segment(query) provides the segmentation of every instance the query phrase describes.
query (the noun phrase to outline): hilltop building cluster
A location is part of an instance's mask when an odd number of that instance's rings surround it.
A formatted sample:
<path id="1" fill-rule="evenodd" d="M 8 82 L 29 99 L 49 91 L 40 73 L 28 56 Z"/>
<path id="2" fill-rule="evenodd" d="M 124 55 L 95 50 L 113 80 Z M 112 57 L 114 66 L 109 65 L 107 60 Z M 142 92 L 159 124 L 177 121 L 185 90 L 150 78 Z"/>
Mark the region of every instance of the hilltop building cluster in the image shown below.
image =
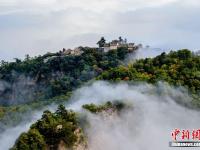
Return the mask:
<path id="1" fill-rule="evenodd" d="M 76 55 L 74 56 L 81 55 L 83 53 L 82 48 L 83 47 L 76 47 L 78 48 L 71 49 L 67 49 L 67 51 L 64 47 L 63 50 L 61 52 L 62 54 L 67 55 Z"/>
<path id="2" fill-rule="evenodd" d="M 134 44 L 136 43 L 129 43 L 128 44 L 127 39 L 122 39 L 120 36 L 118 40 L 117 39 L 110 41 L 112 42 L 106 43 L 106 41 L 103 36 L 97 43 L 99 45 L 99 49 L 105 52 L 107 52 L 111 50 L 116 50 L 121 47 L 127 47 L 128 49 L 128 50 L 132 51 L 142 47 L 142 45 L 141 44 L 137 45 Z"/>
<path id="3" fill-rule="evenodd" d="M 100 51 L 107 52 L 111 50 L 116 50 L 121 47 L 125 47 L 128 48 L 129 51 L 132 51 L 137 50 L 137 49 L 142 47 L 142 44 L 137 45 L 134 43 L 129 43 L 128 44 L 127 39 L 122 39 L 120 36 L 119 39 L 112 40 L 112 41 L 107 43 L 104 37 L 102 37 L 97 43 L 98 46 L 99 44 L 99 47 L 96 47 L 94 48 Z M 64 47 L 63 50 L 59 52 L 64 55 L 81 55 L 83 52 L 82 47 L 78 47 L 74 49 L 67 49 L 67 51 Z"/>

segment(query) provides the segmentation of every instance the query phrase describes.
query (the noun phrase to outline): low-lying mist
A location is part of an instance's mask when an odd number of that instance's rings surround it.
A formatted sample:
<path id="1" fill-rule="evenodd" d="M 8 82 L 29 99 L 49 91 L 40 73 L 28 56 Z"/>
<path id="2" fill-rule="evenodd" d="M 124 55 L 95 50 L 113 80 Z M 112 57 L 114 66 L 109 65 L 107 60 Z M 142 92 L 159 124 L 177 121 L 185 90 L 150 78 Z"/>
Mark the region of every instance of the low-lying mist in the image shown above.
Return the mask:
<path id="1" fill-rule="evenodd" d="M 84 104 L 92 103 L 99 104 L 108 101 L 120 100 L 133 104 L 133 110 L 124 111 L 119 117 L 111 120 L 105 120 L 97 115 L 88 115 L 89 121 L 91 125 L 86 131 L 89 142 L 89 149 L 94 150 L 125 150 L 129 149 L 140 150 L 164 150 L 175 149 L 168 147 L 169 141 L 172 141 L 171 133 L 175 128 L 186 129 L 198 129 L 200 120 L 199 116 L 200 112 L 184 107 L 177 103 L 181 103 L 185 105 L 189 104 L 192 100 L 185 89 L 180 87 L 172 87 L 165 83 L 159 83 L 155 86 L 150 84 L 142 83 L 133 84 L 123 83 L 111 83 L 100 81 L 85 85 L 85 86 L 75 91 L 69 103 L 65 104 L 67 108 L 84 113 L 81 107 Z M 25 122 L 12 129 L 8 129 L 0 135 L 0 149 L 5 150 L 11 147 L 14 143 L 14 142 L 21 132 L 27 131 L 31 123 L 41 117 L 42 111 L 33 113 L 32 120 L 31 122 Z M 55 110 L 56 106 L 51 106 L 47 109 Z"/>
<path id="2" fill-rule="evenodd" d="M 162 54 L 160 53 L 166 52 L 166 53 L 170 51 L 168 50 L 166 50 L 158 48 L 142 48 L 138 49 L 139 50 L 132 52 L 134 53 L 131 53 L 126 57 L 125 62 L 127 64 L 131 62 L 134 62 L 135 60 L 147 58 L 151 58 L 156 57 L 156 56 Z"/>
<path id="3" fill-rule="evenodd" d="M 70 107 L 76 110 L 79 110 L 81 105 L 87 103 L 102 103 L 102 102 L 118 100 L 126 101 L 133 104 L 133 110 L 127 110 L 119 117 L 110 121 L 102 119 L 101 117 L 94 115 L 89 115 L 89 118 L 91 126 L 87 131 L 89 139 L 89 149 L 94 150 L 128 150 L 132 149 L 137 150 L 164 150 L 175 149 L 168 146 L 170 141 L 172 141 L 171 133 L 175 128 L 184 129 L 198 129 L 200 120 L 199 118 L 200 112 L 186 108 L 179 104 L 181 103 L 185 105 L 190 103 L 191 99 L 184 88 L 172 87 L 165 83 L 159 83 L 155 86 L 143 83 L 132 85 L 125 83 L 112 84 L 107 82 L 96 82 L 91 85 L 84 87 L 76 91 L 72 99 L 75 101 Z"/>
<path id="4" fill-rule="evenodd" d="M 23 119 L 27 119 L 25 120 L 24 120 L 19 124 L 15 127 L 10 128 L 10 127 L 6 129 L 6 127 L 2 127 L 4 128 L 4 131 L 0 133 L 0 150 L 7 150 L 13 146 L 16 140 L 20 135 L 23 131 L 24 132 L 28 131 L 31 125 L 39 119 L 40 119 L 43 113 L 43 111 L 47 110 L 47 109 L 53 112 L 54 111 L 55 111 L 57 106 L 53 104 L 49 106 L 40 110 L 41 111 L 30 110 L 30 112 L 25 114 L 22 114 Z M 0 125 L 2 125 L 1 123 Z"/>
<path id="5" fill-rule="evenodd" d="M 41 117 L 42 113 L 43 112 L 39 112 L 37 113 L 33 113 L 33 115 L 29 117 L 31 118 L 29 119 L 28 119 L 19 124 L 18 126 L 11 128 L 6 129 L 4 132 L 1 132 L 0 137 L 0 150 L 7 150 L 13 146 L 15 142 L 15 141 L 19 136 L 22 132 L 27 131 L 28 131 L 29 128 L 32 123 L 33 123 Z"/>
<path id="6" fill-rule="evenodd" d="M 8 82 L 7 81 L 1 80 L 0 81 L 0 105 L 4 105 L 7 106 L 21 104 L 27 103 L 33 101 L 34 97 L 35 97 L 34 93 L 39 87 L 32 78 L 24 76 L 23 74 L 19 74 L 15 72 L 12 73 L 12 78 L 16 80 Z"/>

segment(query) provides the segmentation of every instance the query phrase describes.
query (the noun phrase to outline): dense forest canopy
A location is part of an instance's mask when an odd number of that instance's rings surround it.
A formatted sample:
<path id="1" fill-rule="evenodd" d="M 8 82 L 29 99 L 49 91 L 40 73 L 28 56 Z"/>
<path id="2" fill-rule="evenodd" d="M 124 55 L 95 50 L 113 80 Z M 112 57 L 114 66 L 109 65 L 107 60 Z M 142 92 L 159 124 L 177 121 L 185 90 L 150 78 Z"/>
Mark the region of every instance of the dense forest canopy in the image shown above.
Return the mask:
<path id="1" fill-rule="evenodd" d="M 27 55 L 24 61 L 18 59 L 14 62 L 1 62 L 0 71 L 0 79 L 2 88 L 0 90 L 0 105 L 10 105 L 30 102 L 39 99 L 47 99 L 63 94 L 67 92 L 71 91 L 79 86 L 83 83 L 99 75 L 102 71 L 118 66 L 125 57 L 127 53 L 130 53 L 126 47 L 119 48 L 116 50 L 112 50 L 106 53 L 94 48 L 83 47 L 80 49 L 84 52 L 79 55 L 64 55 L 61 53 L 48 53 L 42 56 L 31 58 Z"/>
<path id="2" fill-rule="evenodd" d="M 169 84 L 177 87 L 182 86 L 188 90 L 188 94 L 192 96 L 193 100 L 192 103 L 198 110 L 200 106 L 200 56 L 185 49 L 177 51 L 172 51 L 167 54 L 163 53 L 153 58 L 140 59 L 127 65 L 123 63 L 123 60 L 130 51 L 126 48 L 119 48 L 116 50 L 111 50 L 105 53 L 96 49 L 86 48 L 82 48 L 83 52 L 81 55 L 76 56 L 68 55 L 66 56 L 58 54 L 48 54 L 34 58 L 27 57 L 24 61 L 16 60 L 16 62 L 8 63 L 2 63 L 0 69 L 0 79 L 6 83 L 3 84 L 10 84 L 0 93 L 3 99 L 4 98 L 14 91 L 12 91 L 12 86 L 16 86 L 16 83 L 22 78 L 32 83 L 24 86 L 30 86 L 32 91 L 35 95 L 32 103 L 23 104 L 20 106 L 1 107 L 0 111 L 0 115 L 2 115 L 2 122 L 6 123 L 8 118 L 15 119 L 19 117 L 13 116 L 5 118 L 5 114 L 8 110 L 13 109 L 13 112 L 23 112 L 27 111 L 26 106 L 30 106 L 33 108 L 38 108 L 42 105 L 49 104 L 48 102 L 65 101 L 70 97 L 70 92 L 84 83 L 90 80 L 106 80 L 110 82 L 115 82 L 122 81 L 130 83 L 139 82 L 147 82 L 153 84 L 155 84 L 161 81 L 169 83 Z M 22 133 L 14 145 L 13 150 L 38 149 L 52 148 L 57 149 L 62 141 L 66 147 L 72 147 L 80 138 L 75 133 L 78 128 L 81 133 L 80 123 L 77 119 L 77 113 L 65 109 L 64 105 L 60 105 L 55 113 L 52 113 L 48 110 L 44 112 L 42 118 L 32 125 L 27 133 Z M 130 107 L 120 102 L 110 103 L 112 102 L 108 102 L 98 106 L 92 103 L 83 105 L 82 108 L 92 113 L 97 114 L 105 110 L 111 110 L 115 109 L 119 110 Z M 81 136 L 82 140 L 84 141 L 84 136 Z M 21 122 L 18 118 L 17 122 Z"/>
<path id="3" fill-rule="evenodd" d="M 60 105 L 55 113 L 51 113 L 49 110 L 43 112 L 42 118 L 32 125 L 27 133 L 22 133 L 16 143 L 12 150 L 44 150 L 48 148 L 53 149 L 57 149 L 61 141 L 63 141 L 66 147 L 72 147 L 77 140 L 78 136 L 74 132 L 79 129 L 77 119 L 75 112 L 66 110 L 64 106 Z"/>
<path id="4" fill-rule="evenodd" d="M 81 47 L 80 46 L 80 50 L 84 52 L 79 55 L 66 55 L 61 52 L 55 53 L 48 53 L 42 56 L 32 58 L 26 54 L 26 58 L 23 60 L 16 59 L 16 62 L 1 62 L 0 71 L 0 132 L 4 130 L 8 126 L 14 126 L 24 119 L 28 119 L 21 116 L 25 113 L 29 115 L 30 109 L 38 110 L 45 106 L 50 104 L 54 102 L 59 104 L 63 102 L 68 100 L 72 91 L 80 86 L 84 83 L 98 76 L 104 71 L 117 66 L 123 64 L 123 61 L 127 54 L 132 52 L 126 47 L 122 47 L 115 50 L 111 50 L 107 52 L 103 52 L 97 48 Z"/>
<path id="5" fill-rule="evenodd" d="M 75 146 L 79 145 L 83 146 L 81 150 L 86 150 L 87 146 L 87 137 L 84 133 L 84 130 L 90 125 L 88 120 L 86 116 L 79 112 L 75 112 L 71 110 L 66 110 L 64 105 L 59 105 L 55 113 L 53 113 L 47 110 L 43 113 L 42 117 L 35 123 L 31 125 L 30 129 L 26 132 L 22 133 L 16 141 L 12 149 L 10 150 L 33 150 L 58 149 L 62 142 L 65 147 L 73 150 L 77 150 Z M 132 106 L 122 102 L 116 101 L 112 102 L 108 101 L 108 102 L 98 105 L 94 104 L 86 104 L 81 107 L 86 110 L 92 113 L 99 114 L 103 111 L 106 113 L 112 114 L 111 112 L 119 113 L 123 110 L 132 108 Z"/>
<path id="6" fill-rule="evenodd" d="M 137 60 L 136 62 L 132 63 L 131 63 L 127 66 L 120 66 L 103 72 L 98 78 L 99 80 L 120 81 L 120 80 L 127 81 L 145 81 L 153 84 L 159 82 L 159 81 L 163 81 L 175 86 L 183 86 L 187 89 L 188 89 L 191 94 L 194 94 L 194 101 L 195 105 L 199 107 L 200 105 L 200 101 L 199 97 L 200 93 L 200 56 L 194 54 L 190 51 L 185 49 L 183 50 L 176 51 L 172 51 L 168 54 L 165 53 L 165 52 L 158 56 L 154 58 L 149 58 Z"/>

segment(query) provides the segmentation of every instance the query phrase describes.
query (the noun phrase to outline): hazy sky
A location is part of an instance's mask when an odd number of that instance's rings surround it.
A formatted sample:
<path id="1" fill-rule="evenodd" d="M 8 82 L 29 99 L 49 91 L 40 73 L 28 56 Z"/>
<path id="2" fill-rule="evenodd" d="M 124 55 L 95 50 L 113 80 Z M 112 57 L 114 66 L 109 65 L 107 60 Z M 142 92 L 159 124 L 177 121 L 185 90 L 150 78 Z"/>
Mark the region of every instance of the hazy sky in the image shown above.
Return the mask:
<path id="1" fill-rule="evenodd" d="M 175 48 L 173 49 L 183 48 L 200 49 L 200 0 L 0 0 L 0 60 L 10 60 L 13 58 L 18 57 L 23 58 L 25 54 L 29 54 L 32 56 L 44 53 L 48 51 L 57 51 L 63 48 L 71 48 L 82 45 L 94 46 L 96 42 L 101 36 L 105 36 L 109 40 L 122 36 L 128 38 L 128 40 L 134 42 L 161 48 Z"/>

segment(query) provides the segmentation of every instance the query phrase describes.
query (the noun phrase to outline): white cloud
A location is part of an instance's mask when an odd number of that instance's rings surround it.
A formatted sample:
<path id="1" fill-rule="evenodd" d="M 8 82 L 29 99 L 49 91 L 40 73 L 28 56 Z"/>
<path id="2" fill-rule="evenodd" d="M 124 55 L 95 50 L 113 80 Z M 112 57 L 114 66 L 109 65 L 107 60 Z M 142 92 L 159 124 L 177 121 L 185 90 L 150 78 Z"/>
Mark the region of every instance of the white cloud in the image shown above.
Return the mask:
<path id="1" fill-rule="evenodd" d="M 0 56 L 0 59 L 10 59 L 14 56 L 17 57 L 21 57 L 28 53 L 32 55 L 36 55 L 44 53 L 47 51 L 56 51 L 64 47 L 72 47 L 82 45 L 94 45 L 100 36 L 104 35 L 109 39 L 117 37 L 120 35 L 125 36 L 129 39 L 135 42 L 140 42 L 158 47 L 161 46 L 178 48 L 180 47 L 199 48 L 200 46 L 196 40 L 200 38 L 198 32 L 200 23 L 198 13 L 199 15 L 200 2 L 196 0 L 191 0 L 190 3 L 186 0 L 104 0 L 38 0 L 0 0 L 0 33 L 1 31 L 0 39 L 1 43 L 0 48 L 0 52 L 5 54 Z"/>
<path id="2" fill-rule="evenodd" d="M 111 11 L 119 11 L 134 10 L 138 8 L 140 8 L 152 6 L 156 6 L 165 4 L 176 1 L 178 0 L 133 0 L 135 1 L 127 0 L 100 0 L 102 1 L 96 0 L 47 0 L 28 0 L 30 1 L 24 0 L 1 0 L 0 3 L 2 6 L 9 7 L 9 6 L 19 11 L 22 9 L 25 11 L 31 11 L 29 10 L 40 12 L 58 11 L 73 8 L 77 8 L 84 9 L 90 11 L 96 12 Z M 2 13 L 7 10 L 1 10 L 1 14 Z"/>

